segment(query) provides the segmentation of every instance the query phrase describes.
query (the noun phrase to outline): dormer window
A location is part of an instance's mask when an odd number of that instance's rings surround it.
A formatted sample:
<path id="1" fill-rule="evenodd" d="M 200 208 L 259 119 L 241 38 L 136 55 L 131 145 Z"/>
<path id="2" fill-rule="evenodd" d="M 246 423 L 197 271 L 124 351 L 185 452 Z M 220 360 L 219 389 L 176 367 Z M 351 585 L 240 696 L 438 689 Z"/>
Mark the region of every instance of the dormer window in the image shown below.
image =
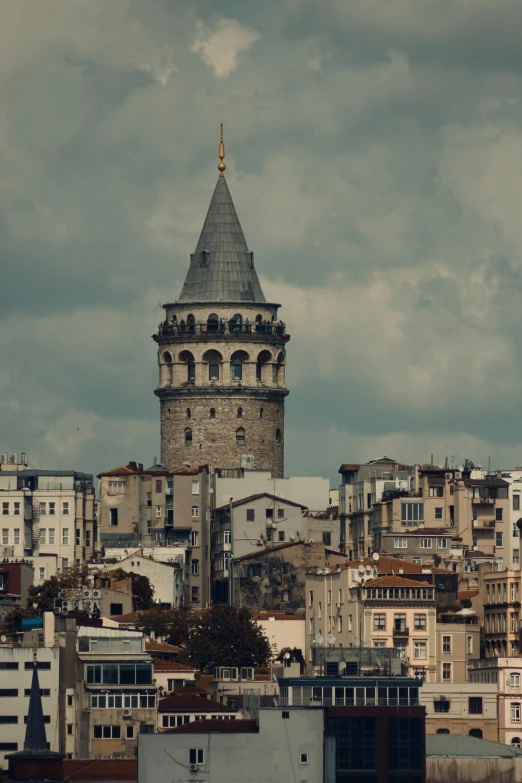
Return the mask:
<path id="1" fill-rule="evenodd" d="M 206 251 L 202 251 L 201 254 L 201 265 L 203 266 L 207 266 L 210 260 L 210 252 Z"/>

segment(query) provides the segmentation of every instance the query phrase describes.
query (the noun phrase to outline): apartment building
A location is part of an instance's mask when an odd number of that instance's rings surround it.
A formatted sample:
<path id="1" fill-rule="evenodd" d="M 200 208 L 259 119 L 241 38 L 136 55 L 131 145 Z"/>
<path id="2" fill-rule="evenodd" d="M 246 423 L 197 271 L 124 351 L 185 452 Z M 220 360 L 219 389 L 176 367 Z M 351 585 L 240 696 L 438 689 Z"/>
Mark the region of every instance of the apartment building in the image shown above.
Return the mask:
<path id="1" fill-rule="evenodd" d="M 420 702 L 426 709 L 426 734 L 436 734 L 467 735 L 495 742 L 498 740 L 497 685 L 492 683 L 458 683 L 444 682 L 443 687 L 438 683 L 425 683 L 420 691 Z"/>
<path id="2" fill-rule="evenodd" d="M 374 505 L 380 502 L 384 494 L 391 491 L 409 492 L 413 468 L 386 457 L 363 464 L 342 464 L 339 471 L 343 480 L 339 489 L 340 549 L 352 559 L 363 557 L 378 549 L 374 544 L 371 533 Z"/>
<path id="3" fill-rule="evenodd" d="M 477 659 L 470 662 L 469 667 L 469 681 L 478 685 L 479 690 L 483 683 L 495 683 L 497 688 L 498 722 L 498 741 L 518 748 L 522 746 L 522 687 L 521 683 L 522 669 L 522 657 L 493 657 L 485 659 Z"/>
<path id="4" fill-rule="evenodd" d="M 204 466 L 197 469 L 181 468 L 170 470 L 164 466 L 156 464 L 146 470 L 141 463 L 129 462 L 128 464 L 99 474 L 100 483 L 99 520 L 101 539 L 104 548 L 130 550 L 134 547 L 145 547 L 153 550 L 161 548 L 183 549 L 188 570 L 190 603 L 196 608 L 208 607 L 210 591 L 209 554 L 210 539 L 209 478 L 208 469 Z M 157 559 L 174 561 L 178 557 L 173 553 L 171 559 L 163 555 Z"/>
<path id="5" fill-rule="evenodd" d="M 472 610 L 464 609 L 459 611 L 439 614 L 436 625 L 436 641 L 437 681 L 445 685 L 450 683 L 463 684 L 468 681 L 468 663 L 480 654 L 481 642 L 481 629 L 476 615 Z"/>
<path id="6" fill-rule="evenodd" d="M 80 626 L 78 630 L 77 648 L 78 666 L 77 690 L 76 694 L 78 731 L 77 756 L 83 758 L 134 757 L 139 733 L 154 732 L 156 723 L 157 689 L 154 678 L 152 657 L 146 652 L 144 637 L 140 632 L 103 627 Z"/>
<path id="7" fill-rule="evenodd" d="M 456 559 L 461 560 L 462 556 L 462 546 L 459 540 L 453 541 L 455 533 L 452 529 L 425 528 L 403 530 L 398 533 L 382 533 L 382 540 L 381 553 L 395 557 L 399 557 L 416 564 L 436 567 L 441 566 L 451 571 Z"/>
<path id="8" fill-rule="evenodd" d="M 29 469 L 24 466 L 3 464 L 0 474 L 0 557 L 19 559 L 36 559 L 34 581 L 37 584 L 73 565 L 83 565 L 92 561 L 97 540 L 97 529 L 95 517 L 93 475 L 71 471 L 54 471 Z M 16 467 L 7 471 L 6 467 Z"/>
<path id="9" fill-rule="evenodd" d="M 483 601 L 484 623 L 484 657 L 489 658 L 519 657 L 520 652 L 521 608 L 520 600 L 521 595 L 521 571 L 483 571 L 482 576 L 481 594 Z"/>

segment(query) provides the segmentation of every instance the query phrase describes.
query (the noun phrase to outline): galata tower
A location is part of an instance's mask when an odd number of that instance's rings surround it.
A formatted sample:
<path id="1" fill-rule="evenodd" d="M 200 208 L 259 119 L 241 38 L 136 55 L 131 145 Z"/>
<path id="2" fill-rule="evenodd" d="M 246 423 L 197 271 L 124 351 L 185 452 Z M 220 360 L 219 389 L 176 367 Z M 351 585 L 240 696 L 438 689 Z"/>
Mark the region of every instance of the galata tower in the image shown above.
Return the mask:
<path id="1" fill-rule="evenodd" d="M 191 256 L 189 269 L 178 301 L 163 305 L 165 317 L 153 339 L 158 343 L 159 385 L 155 391 L 161 405 L 161 462 L 173 468 L 189 464 L 194 467 L 204 464 L 224 470 L 245 467 L 271 470 L 274 477 L 284 476 L 284 400 L 288 393 L 285 384 L 286 344 L 290 338 L 278 316 L 279 305 L 265 301 L 254 264 L 254 254 L 248 248 L 224 174 L 226 169 L 222 130 L 219 151 L 219 176 L 196 249 Z"/>

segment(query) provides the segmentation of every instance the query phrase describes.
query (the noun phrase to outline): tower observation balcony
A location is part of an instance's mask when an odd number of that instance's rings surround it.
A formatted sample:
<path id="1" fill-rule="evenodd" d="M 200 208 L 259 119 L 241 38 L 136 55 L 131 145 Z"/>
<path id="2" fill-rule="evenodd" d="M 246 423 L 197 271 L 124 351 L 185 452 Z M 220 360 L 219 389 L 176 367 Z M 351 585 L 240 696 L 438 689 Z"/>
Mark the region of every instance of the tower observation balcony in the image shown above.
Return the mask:
<path id="1" fill-rule="evenodd" d="M 198 342 L 202 340 L 212 340 L 217 342 L 230 341 L 260 342 L 275 341 L 283 345 L 290 340 L 290 335 L 286 333 L 285 324 L 281 322 L 273 323 L 254 323 L 248 324 L 231 321 L 196 323 L 170 323 L 166 321 L 159 324 L 158 333 L 152 337 L 158 344 L 177 342 Z"/>

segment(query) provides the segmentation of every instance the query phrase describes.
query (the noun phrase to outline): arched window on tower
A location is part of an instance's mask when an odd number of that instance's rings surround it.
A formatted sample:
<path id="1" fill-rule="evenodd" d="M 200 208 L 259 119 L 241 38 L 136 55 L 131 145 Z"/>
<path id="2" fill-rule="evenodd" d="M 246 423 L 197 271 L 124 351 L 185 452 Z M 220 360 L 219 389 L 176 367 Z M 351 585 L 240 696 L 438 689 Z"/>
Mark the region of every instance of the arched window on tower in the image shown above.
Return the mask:
<path id="1" fill-rule="evenodd" d="M 243 376 L 243 363 L 239 357 L 236 357 L 232 362 L 232 380 L 242 381 Z"/>
<path id="2" fill-rule="evenodd" d="M 236 445 L 240 446 L 244 446 L 245 444 L 245 430 L 241 427 L 236 430 Z"/>
<path id="3" fill-rule="evenodd" d="M 185 432 L 185 446 L 192 446 L 193 439 L 192 434 L 192 430 L 190 429 L 186 429 Z"/>
<path id="4" fill-rule="evenodd" d="M 257 358 L 256 367 L 256 380 L 260 382 L 264 381 L 265 383 L 267 382 L 266 373 L 266 369 L 263 368 L 268 362 L 272 361 L 272 355 L 269 350 L 264 350 L 259 353 Z"/>
<path id="5" fill-rule="evenodd" d="M 169 351 L 165 351 L 163 354 L 163 362 L 167 364 L 171 364 L 172 362 L 172 356 L 170 352 Z"/>
<path id="6" fill-rule="evenodd" d="M 262 406 L 260 409 L 260 412 L 259 417 L 262 418 L 263 418 L 263 416 L 264 410 Z"/>
<path id="7" fill-rule="evenodd" d="M 237 412 L 237 418 L 242 418 L 243 416 L 243 409 L 242 407 L 238 407 Z"/>
<path id="8" fill-rule="evenodd" d="M 191 334 L 195 332 L 195 317 L 192 313 L 187 316 L 187 324 L 188 330 Z"/>
<path id="9" fill-rule="evenodd" d="M 281 444 L 281 439 L 282 439 L 281 435 L 281 431 L 278 427 L 278 429 L 276 429 L 275 440 L 276 440 L 276 444 Z"/>
<path id="10" fill-rule="evenodd" d="M 222 360 L 222 356 L 218 351 L 211 349 L 204 353 L 202 358 L 204 362 L 206 362 L 208 366 L 208 379 L 211 381 L 218 381 L 220 377 L 220 364 Z"/>
<path id="11" fill-rule="evenodd" d="M 216 413 L 215 408 L 211 408 L 209 414 L 211 419 L 216 417 Z"/>
<path id="12" fill-rule="evenodd" d="M 196 370 L 196 366 L 194 357 L 192 353 L 188 350 L 180 351 L 179 357 L 179 361 L 186 364 L 186 381 L 191 382 L 195 382 Z"/>
<path id="13" fill-rule="evenodd" d="M 186 409 L 186 414 L 187 418 L 191 419 L 191 409 L 189 408 Z"/>
<path id="14" fill-rule="evenodd" d="M 219 319 L 217 314 L 214 313 L 210 315 L 209 316 L 207 320 L 207 330 L 213 332 L 218 331 L 219 323 Z"/>

